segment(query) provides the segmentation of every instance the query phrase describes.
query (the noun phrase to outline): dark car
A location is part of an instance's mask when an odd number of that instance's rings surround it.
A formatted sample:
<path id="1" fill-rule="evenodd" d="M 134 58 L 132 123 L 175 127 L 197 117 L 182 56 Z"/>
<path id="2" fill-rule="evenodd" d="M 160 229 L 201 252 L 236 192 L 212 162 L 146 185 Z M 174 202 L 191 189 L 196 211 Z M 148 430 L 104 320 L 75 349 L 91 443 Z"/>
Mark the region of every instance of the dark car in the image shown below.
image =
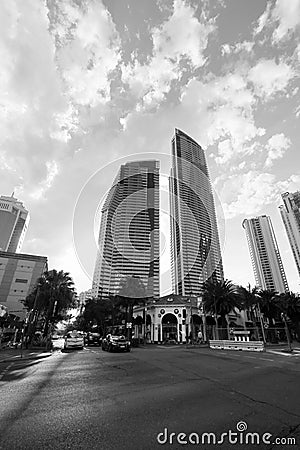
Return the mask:
<path id="1" fill-rule="evenodd" d="M 125 336 L 119 336 L 108 334 L 102 341 L 102 350 L 106 350 L 110 352 L 117 351 L 123 351 L 130 352 L 131 348 L 130 343 L 128 340 L 126 340 Z"/>
<path id="2" fill-rule="evenodd" d="M 86 336 L 85 337 L 85 345 L 90 346 L 94 346 L 92 345 L 99 346 L 100 346 L 102 342 L 102 339 L 99 333 L 95 332 L 88 332 Z"/>

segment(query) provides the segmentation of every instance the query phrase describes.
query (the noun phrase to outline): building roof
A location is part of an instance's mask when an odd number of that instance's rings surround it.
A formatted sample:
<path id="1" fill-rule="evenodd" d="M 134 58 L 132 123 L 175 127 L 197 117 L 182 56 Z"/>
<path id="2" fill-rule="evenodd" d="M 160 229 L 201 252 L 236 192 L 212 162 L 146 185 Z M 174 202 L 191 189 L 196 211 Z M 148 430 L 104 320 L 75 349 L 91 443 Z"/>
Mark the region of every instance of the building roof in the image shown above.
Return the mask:
<path id="1" fill-rule="evenodd" d="M 10 252 L 0 251 L 0 257 L 5 258 L 14 259 L 23 260 L 40 261 L 47 262 L 47 257 L 45 256 L 33 255 L 20 253 L 16 253 Z"/>

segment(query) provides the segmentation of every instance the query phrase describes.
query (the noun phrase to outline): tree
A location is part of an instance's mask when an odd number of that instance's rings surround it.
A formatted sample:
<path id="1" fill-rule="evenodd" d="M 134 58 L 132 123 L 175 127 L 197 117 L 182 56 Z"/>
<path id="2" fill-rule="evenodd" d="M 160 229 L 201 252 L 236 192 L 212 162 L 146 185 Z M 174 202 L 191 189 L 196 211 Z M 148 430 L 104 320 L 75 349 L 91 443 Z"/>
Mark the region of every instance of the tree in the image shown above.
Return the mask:
<path id="1" fill-rule="evenodd" d="M 114 306 L 111 299 L 104 298 L 100 300 L 93 298 L 87 300 L 84 311 L 82 315 L 84 327 L 84 331 L 88 331 L 92 326 L 96 324 L 101 330 L 101 334 L 105 333 L 107 322 L 112 315 Z"/>
<path id="2" fill-rule="evenodd" d="M 227 328 L 227 323 L 226 316 L 236 308 L 241 310 L 242 306 L 242 302 L 239 297 L 237 291 L 236 286 L 229 280 L 225 280 L 221 281 L 209 279 L 203 285 L 203 302 L 205 311 L 209 313 L 220 317 L 221 328 Z M 217 331 L 217 338 L 219 337 Z"/>
<path id="3" fill-rule="evenodd" d="M 31 322 L 36 323 L 40 315 L 45 320 L 44 332 L 45 337 L 48 334 L 49 322 L 54 324 L 64 319 L 68 309 L 73 308 L 76 304 L 74 283 L 69 273 L 53 269 L 53 270 L 44 272 L 44 273 L 38 280 L 33 290 L 26 298 L 23 302 L 28 311 L 32 311 Z"/>
<path id="4" fill-rule="evenodd" d="M 280 307 L 282 311 L 290 320 L 296 332 L 297 336 L 297 340 L 300 341 L 300 296 L 292 292 L 287 292 L 289 293 L 284 293 L 279 295 L 280 299 Z"/>
<path id="5" fill-rule="evenodd" d="M 137 305 L 144 304 L 147 299 L 145 287 L 141 279 L 137 276 L 131 276 L 125 278 L 121 281 L 119 290 L 116 300 L 117 304 L 125 309 L 125 317 L 127 322 L 132 323 L 133 317 L 133 308 Z M 131 339 L 131 328 L 128 328 L 128 338 Z"/>
<path id="6" fill-rule="evenodd" d="M 267 333 L 269 339 L 272 343 L 276 343 L 278 340 L 276 336 L 275 330 L 273 328 L 276 319 L 280 320 L 280 314 L 282 311 L 281 300 L 276 291 L 267 289 L 265 290 L 258 290 L 258 302 L 261 311 L 268 320 L 270 328 Z"/>

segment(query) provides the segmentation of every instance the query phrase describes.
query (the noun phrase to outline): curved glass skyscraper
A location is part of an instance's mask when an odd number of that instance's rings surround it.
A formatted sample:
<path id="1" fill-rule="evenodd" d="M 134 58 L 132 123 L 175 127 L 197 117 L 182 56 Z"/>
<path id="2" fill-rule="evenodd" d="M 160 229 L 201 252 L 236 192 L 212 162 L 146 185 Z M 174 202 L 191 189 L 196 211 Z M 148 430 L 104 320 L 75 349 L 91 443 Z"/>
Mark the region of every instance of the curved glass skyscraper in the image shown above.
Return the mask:
<path id="1" fill-rule="evenodd" d="M 118 294 L 121 282 L 124 278 L 134 276 L 139 278 L 143 283 L 147 297 L 159 297 L 159 162 L 154 160 L 128 162 L 121 166 L 113 185 L 107 196 L 101 211 L 101 220 L 98 245 L 98 251 L 93 280 L 92 295 L 96 297 L 104 297 Z"/>
<path id="2" fill-rule="evenodd" d="M 178 129 L 175 129 L 175 134 L 172 140 L 172 159 L 171 172 L 169 181 L 170 193 L 171 239 L 171 255 L 172 287 L 174 294 L 189 295 L 201 295 L 203 282 L 211 278 L 219 281 L 223 280 L 223 268 L 213 195 L 206 162 L 204 150 L 196 141 Z"/>

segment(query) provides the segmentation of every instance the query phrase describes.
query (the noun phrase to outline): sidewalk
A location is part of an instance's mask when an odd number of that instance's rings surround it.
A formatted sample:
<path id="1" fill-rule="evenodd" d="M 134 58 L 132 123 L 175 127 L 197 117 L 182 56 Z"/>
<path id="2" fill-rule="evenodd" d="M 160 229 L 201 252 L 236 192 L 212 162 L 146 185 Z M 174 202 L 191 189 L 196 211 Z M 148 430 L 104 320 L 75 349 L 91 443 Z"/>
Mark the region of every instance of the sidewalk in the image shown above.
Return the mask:
<path id="1" fill-rule="evenodd" d="M 19 360 L 23 360 L 36 359 L 50 356 L 53 354 L 47 350 L 43 349 L 45 348 L 25 349 L 21 350 L 21 349 L 6 348 L 4 349 L 0 349 L 0 363 L 6 362 L 10 362 Z"/>

